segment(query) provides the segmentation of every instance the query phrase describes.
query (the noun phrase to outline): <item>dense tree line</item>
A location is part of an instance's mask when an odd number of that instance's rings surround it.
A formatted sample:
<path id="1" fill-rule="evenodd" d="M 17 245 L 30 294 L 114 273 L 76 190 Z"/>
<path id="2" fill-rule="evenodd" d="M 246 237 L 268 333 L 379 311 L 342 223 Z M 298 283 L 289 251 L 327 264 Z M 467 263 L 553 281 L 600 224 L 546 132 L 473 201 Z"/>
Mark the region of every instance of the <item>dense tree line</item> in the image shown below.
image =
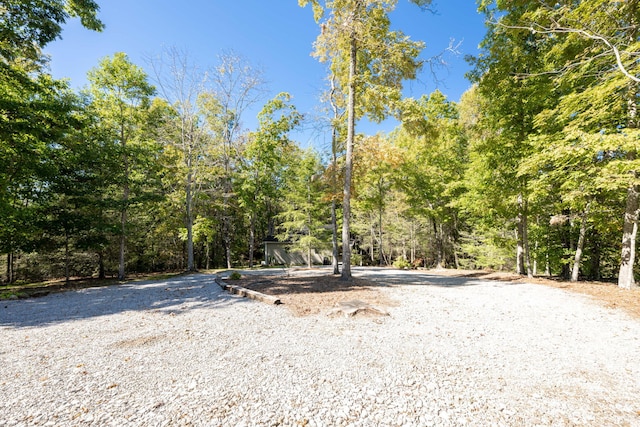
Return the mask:
<path id="1" fill-rule="evenodd" d="M 127 273 L 255 265 L 264 259 L 261 242 L 269 236 L 288 242 L 311 264 L 313 251 L 333 251 L 334 271 L 339 272 L 340 240 L 347 278 L 349 264 L 509 269 L 528 275 L 547 274 L 572 279 L 618 279 L 620 287 L 633 287 L 639 202 L 637 144 L 638 62 L 638 1 L 609 2 L 482 1 L 479 8 L 487 17 L 487 31 L 479 57 L 471 58 L 473 87 L 456 103 L 437 90 L 418 99 L 402 98 L 402 82 L 415 76 L 424 62 L 418 58 L 423 45 L 389 29 L 389 15 L 397 1 L 367 0 L 309 1 L 322 31 L 315 46 L 316 57 L 328 65 L 327 117 L 333 141 L 330 154 L 303 149 L 288 135 L 305 120 L 286 92 L 269 99 L 261 72 L 235 53 L 226 51 L 206 73 L 183 52 L 169 48 L 150 62 L 151 76 L 121 52 L 102 60 L 89 74 L 87 87 L 75 94 L 65 82 L 52 80 L 39 49 L 60 35 L 62 22 L 75 15 L 90 29 L 101 30 L 95 2 L 9 2 L 0 30 L 0 242 L 4 282 L 74 276 L 125 277 Z M 358 135 L 356 122 L 365 115 L 376 121 L 393 115 L 401 124 L 390 134 Z M 256 129 L 243 129 L 243 119 L 254 106 L 261 106 Z M 414 1 L 419 7 L 428 7 L 429 1 Z"/>

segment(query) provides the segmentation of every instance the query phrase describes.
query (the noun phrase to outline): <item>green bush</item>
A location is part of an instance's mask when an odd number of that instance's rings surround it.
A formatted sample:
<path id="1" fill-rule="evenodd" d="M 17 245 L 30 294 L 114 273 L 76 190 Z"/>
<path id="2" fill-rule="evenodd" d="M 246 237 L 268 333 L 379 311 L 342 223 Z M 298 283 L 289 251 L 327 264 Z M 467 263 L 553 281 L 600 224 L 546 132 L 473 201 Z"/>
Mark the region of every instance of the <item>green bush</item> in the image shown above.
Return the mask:
<path id="1" fill-rule="evenodd" d="M 355 253 L 353 253 L 352 252 L 350 261 L 352 266 L 362 266 L 363 259 L 361 254 Z"/>
<path id="2" fill-rule="evenodd" d="M 393 264 L 394 267 L 400 269 L 407 269 L 411 268 L 411 264 L 403 257 L 396 259 Z"/>
<path id="3" fill-rule="evenodd" d="M 242 275 L 238 272 L 233 272 L 229 277 L 230 280 L 238 280 L 242 278 Z"/>
<path id="4" fill-rule="evenodd" d="M 29 295 L 23 292 L 14 292 L 8 291 L 6 292 L 0 293 L 0 300 L 12 300 L 16 299 L 25 298 Z"/>

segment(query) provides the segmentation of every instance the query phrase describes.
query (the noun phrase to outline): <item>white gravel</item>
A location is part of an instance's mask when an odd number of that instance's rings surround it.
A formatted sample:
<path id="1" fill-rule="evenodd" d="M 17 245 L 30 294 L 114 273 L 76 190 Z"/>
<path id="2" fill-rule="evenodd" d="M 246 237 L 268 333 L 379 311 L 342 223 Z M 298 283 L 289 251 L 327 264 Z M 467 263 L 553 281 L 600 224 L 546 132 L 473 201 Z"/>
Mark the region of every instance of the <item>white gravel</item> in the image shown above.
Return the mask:
<path id="1" fill-rule="evenodd" d="M 0 426 L 53 425 L 171 426 L 175 425 L 222 426 L 519 426 L 619 425 L 640 426 L 640 322 L 620 312 L 604 308 L 586 297 L 538 285 L 474 281 L 390 270 L 354 270 L 387 285 L 381 289 L 400 304 L 389 308 L 391 316 L 376 318 L 293 317 L 284 306 L 273 306 L 223 293 L 208 274 L 51 295 L 38 299 L 0 302 Z"/>

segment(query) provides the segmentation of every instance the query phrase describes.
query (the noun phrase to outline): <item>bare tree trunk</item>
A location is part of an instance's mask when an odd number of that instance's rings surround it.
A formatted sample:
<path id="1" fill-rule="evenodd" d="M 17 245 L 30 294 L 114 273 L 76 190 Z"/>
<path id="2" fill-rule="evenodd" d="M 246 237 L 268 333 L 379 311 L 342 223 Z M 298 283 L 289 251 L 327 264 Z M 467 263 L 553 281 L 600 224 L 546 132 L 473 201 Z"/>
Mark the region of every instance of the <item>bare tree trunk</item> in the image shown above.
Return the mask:
<path id="1" fill-rule="evenodd" d="M 250 231 L 249 254 L 249 268 L 252 268 L 254 260 L 253 261 L 253 256 L 255 249 L 255 224 L 256 220 L 255 215 L 256 217 L 255 212 L 251 212 L 250 227 Z"/>
<path id="2" fill-rule="evenodd" d="M 545 276 L 550 277 L 551 277 L 550 262 L 550 235 L 548 226 L 547 225 L 546 237 L 546 241 L 545 260 Z"/>
<path id="3" fill-rule="evenodd" d="M 618 286 L 625 289 L 630 289 L 636 286 L 634 272 L 637 231 L 638 226 L 639 200 L 638 187 L 633 183 L 628 187 L 627 194 L 627 199 L 624 220 L 620 269 L 618 279 Z M 630 81 L 627 95 L 628 115 L 628 120 L 627 127 L 633 129 L 638 128 L 638 107 L 637 103 L 638 91 L 638 82 Z M 638 1 L 632 1 L 629 5 L 629 26 L 630 30 L 629 39 L 629 43 L 636 43 L 638 34 L 637 15 Z M 636 160 L 636 152 L 633 151 L 627 154 L 628 160 Z M 637 171 L 632 171 L 634 182 L 637 177 Z"/>
<path id="4" fill-rule="evenodd" d="M 123 195 L 122 199 L 121 222 L 120 239 L 119 262 L 118 280 L 125 280 L 125 259 L 126 237 L 126 227 L 128 203 L 130 191 L 129 186 L 129 169 L 126 140 L 124 126 L 121 126 L 120 133 L 120 138 L 122 146 L 123 154 L 124 180 Z"/>
<path id="5" fill-rule="evenodd" d="M 383 211 L 382 204 L 380 204 L 378 212 L 378 219 L 379 241 L 379 265 L 383 267 L 386 258 L 384 253 L 383 244 L 383 225 L 382 221 Z"/>
<path id="6" fill-rule="evenodd" d="M 14 282 L 14 256 L 13 252 L 8 252 L 7 255 L 6 276 L 6 284 L 10 284 Z"/>
<path id="7" fill-rule="evenodd" d="M 626 207 L 624 219 L 622 245 L 621 262 L 618 279 L 618 287 L 626 289 L 630 289 L 636 286 L 633 269 L 635 258 L 636 242 L 638 227 L 639 199 L 638 186 L 632 185 L 628 189 Z"/>
<path id="8" fill-rule="evenodd" d="M 370 250 L 369 248 L 370 265 L 374 265 L 375 259 L 375 248 L 376 240 L 375 229 L 373 224 L 371 224 L 370 231 Z"/>
<path id="9" fill-rule="evenodd" d="M 457 215 L 455 212 L 453 215 L 454 224 L 454 228 L 451 237 L 451 241 L 453 249 L 454 260 L 455 264 L 455 268 L 458 269 L 460 268 L 458 253 L 457 248 L 458 250 L 458 243 L 459 235 Z"/>
<path id="10" fill-rule="evenodd" d="M 522 208 L 522 204 L 523 200 L 522 194 L 518 194 L 518 205 L 517 226 L 516 235 L 517 239 L 516 258 L 516 269 L 518 274 L 524 275 L 526 274 L 525 257 L 524 239 L 525 229 L 525 222 L 524 213 Z"/>
<path id="11" fill-rule="evenodd" d="M 437 260 L 436 269 L 440 269 L 444 268 L 444 255 L 443 240 L 441 234 L 438 229 L 438 225 L 434 218 L 433 223 L 433 228 L 435 237 L 436 245 L 436 252 Z"/>
<path id="12" fill-rule="evenodd" d="M 126 241 L 125 230 L 127 218 L 126 208 L 125 210 L 124 207 L 121 213 L 121 231 L 120 240 L 119 257 L 119 261 L 118 280 L 125 280 L 125 251 Z"/>
<path id="13" fill-rule="evenodd" d="M 105 279 L 106 277 L 105 267 L 104 262 L 104 253 L 101 249 L 98 253 L 98 278 L 101 279 Z"/>
<path id="14" fill-rule="evenodd" d="M 336 202 L 334 198 L 332 201 L 331 213 L 332 217 L 332 262 L 333 274 L 340 274 L 339 263 L 338 256 L 339 258 L 338 236 L 338 232 L 336 206 Z"/>
<path id="15" fill-rule="evenodd" d="M 455 268 L 458 269 L 460 269 L 459 259 L 456 247 L 455 242 L 451 242 L 453 243 L 453 251 Z"/>
<path id="16" fill-rule="evenodd" d="M 529 244 L 528 233 L 528 202 L 524 199 L 523 206 L 523 241 L 525 254 L 526 270 L 527 275 L 529 278 L 533 278 L 533 274 L 531 260 Z"/>
<path id="17" fill-rule="evenodd" d="M 70 260 L 69 241 L 69 236 L 67 232 L 65 232 L 65 282 L 68 283 L 70 282 Z"/>
<path id="18" fill-rule="evenodd" d="M 312 228 L 311 230 L 312 224 L 312 219 L 311 210 L 309 210 L 307 214 L 307 219 L 309 226 L 308 234 L 309 240 L 307 251 L 307 265 L 310 270 L 312 267 Z M 307 196 L 307 200 L 310 206 L 311 200 L 311 190 L 309 186 L 307 188 L 308 192 Z"/>
<path id="19" fill-rule="evenodd" d="M 533 276 L 536 276 L 538 273 L 538 263 L 537 258 L 535 258 L 533 259 L 532 270 Z M 536 240 L 534 243 L 534 250 L 537 254 L 537 252 L 539 245 L 538 241 Z"/>
<path id="20" fill-rule="evenodd" d="M 352 167 L 353 153 L 355 134 L 355 116 L 356 94 L 357 53 L 358 52 L 356 36 L 352 34 L 350 42 L 349 90 L 348 91 L 348 123 L 346 148 L 345 169 L 344 195 L 343 206 L 343 228 L 342 232 L 343 248 L 343 267 L 341 276 L 343 280 L 352 280 L 351 270 L 350 217 L 351 213 L 350 209 L 351 195 Z"/>
<path id="21" fill-rule="evenodd" d="M 410 226 L 410 239 L 411 243 L 410 254 L 410 261 L 413 266 L 413 264 L 416 258 L 415 231 L 415 225 L 413 221 L 411 221 Z"/>
<path id="22" fill-rule="evenodd" d="M 188 165 L 189 171 L 186 178 L 187 180 L 185 188 L 185 202 L 186 218 L 187 240 L 187 271 L 195 271 L 193 234 L 193 225 L 194 221 L 193 214 L 193 193 L 192 182 L 193 178 L 191 170 L 191 161 L 188 159 Z"/>
<path id="23" fill-rule="evenodd" d="M 587 221 L 590 207 L 590 203 L 587 203 L 584 210 L 582 215 L 578 241 L 576 249 L 572 271 L 571 280 L 573 282 L 577 282 L 579 278 L 579 273 L 580 267 L 587 227 Z"/>
<path id="24" fill-rule="evenodd" d="M 620 269 L 618 279 L 618 287 L 626 289 L 630 289 L 636 286 L 634 270 L 639 209 L 639 188 L 633 183 L 627 188 L 627 198 L 624 219 Z M 629 87 L 627 105 L 628 103 L 628 127 L 634 129 L 638 127 L 637 121 L 638 117 L 637 105 L 638 87 L 637 83 L 631 82 Z M 627 154 L 627 159 L 631 161 L 636 160 L 636 154 L 634 150 Z M 633 30 L 631 36 L 631 41 L 635 42 L 637 30 Z M 637 7 L 637 2 L 633 2 L 630 11 L 635 12 Z M 635 13 L 631 13 L 630 21 L 635 24 Z M 637 171 L 631 172 L 635 181 L 637 177 Z"/>
<path id="25" fill-rule="evenodd" d="M 205 251 L 206 263 L 205 267 L 208 271 L 210 268 L 210 258 L 211 260 L 210 253 L 210 247 L 211 245 L 208 239 L 208 237 L 205 241 Z"/>
<path id="26" fill-rule="evenodd" d="M 331 83 L 331 92 L 330 101 L 334 114 L 332 128 L 332 161 L 333 165 L 332 182 L 332 203 L 331 207 L 332 223 L 332 260 L 333 274 L 340 274 L 339 263 L 338 231 L 337 214 L 337 205 L 335 197 L 338 187 L 337 182 L 338 166 L 337 168 L 338 134 L 337 122 L 339 118 L 339 114 L 338 107 L 335 101 L 334 97 L 336 89 L 335 82 L 335 75 L 332 74 Z"/>

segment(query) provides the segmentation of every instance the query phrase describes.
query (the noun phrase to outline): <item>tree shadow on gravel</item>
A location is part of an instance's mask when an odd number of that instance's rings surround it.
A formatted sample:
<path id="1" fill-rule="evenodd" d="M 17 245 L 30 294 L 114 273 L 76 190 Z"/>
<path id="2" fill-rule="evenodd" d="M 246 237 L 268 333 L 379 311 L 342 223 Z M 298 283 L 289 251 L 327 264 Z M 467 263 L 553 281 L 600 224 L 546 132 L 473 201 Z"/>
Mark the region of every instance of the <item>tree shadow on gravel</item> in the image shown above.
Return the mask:
<path id="1" fill-rule="evenodd" d="M 417 272 L 377 268 L 356 268 L 353 273 L 354 277 L 349 281 L 343 281 L 339 275 L 333 275 L 329 271 L 320 269 L 314 270 L 295 271 L 278 276 L 270 275 L 262 276 L 254 272 L 244 274 L 242 279 L 229 282 L 242 287 L 276 297 L 295 315 L 302 316 L 328 312 L 346 302 L 355 302 L 368 304 L 380 308 L 397 306 L 399 301 L 394 300 L 392 295 L 382 292 L 382 288 L 390 288 L 396 286 L 433 286 L 451 288 L 458 288 L 488 283 L 482 281 L 459 277 L 444 277 Z M 508 284 L 495 282 L 495 286 L 503 286 Z"/>
<path id="2" fill-rule="evenodd" d="M 490 283 L 499 286 L 511 285 L 513 283 L 482 280 L 471 277 L 442 276 L 415 271 L 404 271 L 373 267 L 354 269 L 353 280 L 345 281 L 338 275 L 324 274 L 320 271 L 313 275 L 306 274 L 301 276 L 296 274 L 275 276 L 271 275 L 261 275 L 254 273 L 250 275 L 244 275 L 241 280 L 229 282 L 243 287 L 270 295 L 277 296 L 288 294 L 307 294 L 333 292 L 341 292 L 345 293 L 385 287 L 405 285 L 428 286 L 433 286 L 449 288 L 473 286 Z"/>
<path id="3" fill-rule="evenodd" d="M 385 286 L 384 284 L 358 278 L 348 281 L 341 280 L 340 276 L 328 275 L 318 275 L 301 277 L 293 276 L 254 276 L 246 277 L 240 280 L 228 282 L 260 292 L 276 296 L 284 294 L 299 293 L 297 294 L 332 292 L 352 292 L 373 287 Z"/>
<path id="4" fill-rule="evenodd" d="M 107 287 L 96 287 L 58 293 L 53 293 L 43 297 L 20 300 L 0 301 L 0 327 L 27 327 L 42 326 L 104 316 L 132 311 L 152 311 L 174 316 L 196 309 L 214 309 L 224 307 L 239 301 L 239 298 L 226 293 L 216 284 L 214 275 L 194 274 L 157 281 L 133 282 Z"/>
<path id="5" fill-rule="evenodd" d="M 487 278 L 484 274 L 460 275 L 441 275 L 419 270 L 399 270 L 377 267 L 371 267 L 367 268 L 360 268 L 354 269 L 354 276 L 364 278 L 380 285 L 393 286 L 402 285 L 431 286 L 449 288 L 456 288 L 483 285 L 491 283 L 495 286 L 509 286 L 514 284 L 512 278 L 497 281 L 494 279 Z"/>

